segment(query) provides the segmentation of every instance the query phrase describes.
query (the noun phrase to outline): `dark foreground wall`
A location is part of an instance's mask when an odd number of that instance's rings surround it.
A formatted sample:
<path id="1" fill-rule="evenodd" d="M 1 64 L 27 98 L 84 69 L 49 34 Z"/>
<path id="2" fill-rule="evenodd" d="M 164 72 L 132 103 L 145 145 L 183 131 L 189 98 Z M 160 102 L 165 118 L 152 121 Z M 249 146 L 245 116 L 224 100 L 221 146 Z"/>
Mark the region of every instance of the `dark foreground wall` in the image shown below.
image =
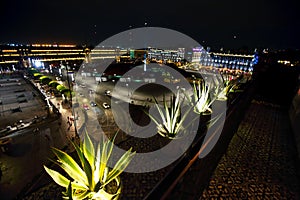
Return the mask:
<path id="1" fill-rule="evenodd" d="M 291 124 L 293 131 L 295 139 L 295 142 L 297 146 L 299 160 L 300 158 L 300 88 L 299 91 L 294 97 L 289 111 L 289 112 Z"/>
<path id="2" fill-rule="evenodd" d="M 237 129 L 253 97 L 255 90 L 254 84 L 249 84 L 241 94 L 228 106 L 228 110 L 224 126 L 222 130 L 221 135 L 213 150 L 205 157 L 200 160 L 197 154 L 201 145 L 201 140 L 199 144 L 196 143 L 189 151 L 167 175 L 148 195 L 144 200 L 161 199 L 167 200 L 170 199 L 196 199 L 201 196 L 202 192 L 207 185 L 212 174 L 222 156 L 225 152 L 230 141 Z M 196 166 L 197 170 L 191 170 Z"/>

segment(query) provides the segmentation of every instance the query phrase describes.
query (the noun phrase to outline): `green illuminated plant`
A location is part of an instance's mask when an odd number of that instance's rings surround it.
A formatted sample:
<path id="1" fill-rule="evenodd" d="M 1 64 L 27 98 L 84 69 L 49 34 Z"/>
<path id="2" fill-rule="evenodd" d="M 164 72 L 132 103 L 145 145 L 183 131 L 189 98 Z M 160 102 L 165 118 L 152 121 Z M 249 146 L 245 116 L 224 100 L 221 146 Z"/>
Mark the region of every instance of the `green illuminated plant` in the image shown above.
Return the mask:
<path id="1" fill-rule="evenodd" d="M 119 175 L 121 174 L 131 161 L 135 153 L 131 148 L 121 157 L 112 169 L 107 165 L 112 152 L 114 137 L 112 141 L 108 140 L 102 142 L 102 146 L 98 145 L 96 150 L 91 140 L 86 132 L 83 143 L 82 141 L 79 145 L 73 143 L 80 161 L 79 165 L 70 155 L 56 148 L 51 148 L 58 159 L 57 162 L 53 161 L 63 169 L 67 173 L 70 178 L 69 179 L 60 173 L 45 166 L 44 167 L 46 171 L 58 185 L 66 188 L 66 192 L 63 193 L 63 199 L 97 199 L 102 200 L 117 199 L 121 191 L 121 187 Z M 115 194 L 111 194 L 106 191 L 107 184 L 115 184 L 117 187 Z"/>
<path id="2" fill-rule="evenodd" d="M 194 108 L 194 112 L 198 114 L 210 114 L 212 111 L 210 107 L 213 102 L 214 102 L 215 98 L 212 98 L 210 94 L 211 90 L 211 89 L 210 85 L 203 81 L 196 83 L 195 85 L 194 83 L 193 97 L 190 97 L 187 95 L 189 101 L 193 107 Z"/>
<path id="3" fill-rule="evenodd" d="M 231 76 L 223 74 L 222 77 L 222 81 L 215 84 L 215 95 L 217 100 L 227 100 L 228 96 L 229 93 L 235 91 L 233 90 L 237 85 L 235 79 L 229 77 L 231 77 Z"/>
<path id="4" fill-rule="evenodd" d="M 186 127 L 182 126 L 185 121 L 192 107 L 190 107 L 182 116 L 181 113 L 181 108 L 183 104 L 184 100 L 180 98 L 180 94 L 178 90 L 176 97 L 175 95 L 174 95 L 170 97 L 170 101 L 169 105 L 164 95 L 163 100 L 163 108 L 160 107 L 159 104 L 155 98 L 154 97 L 155 102 L 155 106 L 157 109 L 159 113 L 159 118 L 155 116 L 148 113 L 146 113 L 157 126 L 158 132 L 161 136 L 166 137 L 172 139 L 176 138 L 176 137 L 180 131 L 183 131 Z"/>

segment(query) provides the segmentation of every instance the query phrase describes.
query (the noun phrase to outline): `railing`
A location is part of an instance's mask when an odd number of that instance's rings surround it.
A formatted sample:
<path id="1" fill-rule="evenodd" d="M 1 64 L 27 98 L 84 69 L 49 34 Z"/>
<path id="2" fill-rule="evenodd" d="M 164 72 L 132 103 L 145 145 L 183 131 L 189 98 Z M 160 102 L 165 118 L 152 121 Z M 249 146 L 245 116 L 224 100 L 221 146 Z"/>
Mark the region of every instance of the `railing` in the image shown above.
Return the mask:
<path id="1" fill-rule="evenodd" d="M 193 195 L 201 195 L 205 187 L 208 183 L 209 179 L 217 165 L 222 156 L 225 152 L 230 141 L 238 127 L 245 113 L 246 109 L 250 104 L 254 91 L 254 86 L 250 83 L 241 94 L 237 95 L 232 101 L 230 101 L 234 103 L 228 105 L 227 115 L 223 129 L 220 137 L 218 142 L 215 146 L 213 150 L 204 158 L 200 159 L 200 171 L 201 185 L 197 185 L 197 194 L 190 194 Z M 202 144 L 203 140 L 203 135 L 202 137 L 198 137 L 184 155 L 177 161 L 175 165 L 165 176 L 153 189 L 143 200 L 162 199 L 176 199 L 176 192 L 176 188 L 179 182 L 183 181 L 186 174 L 189 173 L 189 169 L 195 164 L 198 159 L 199 162 L 199 150 Z M 218 130 L 223 127 L 217 127 L 214 131 L 220 131 Z M 193 196 L 194 200 L 198 197 Z M 204 130 L 206 134 L 206 130 Z"/>

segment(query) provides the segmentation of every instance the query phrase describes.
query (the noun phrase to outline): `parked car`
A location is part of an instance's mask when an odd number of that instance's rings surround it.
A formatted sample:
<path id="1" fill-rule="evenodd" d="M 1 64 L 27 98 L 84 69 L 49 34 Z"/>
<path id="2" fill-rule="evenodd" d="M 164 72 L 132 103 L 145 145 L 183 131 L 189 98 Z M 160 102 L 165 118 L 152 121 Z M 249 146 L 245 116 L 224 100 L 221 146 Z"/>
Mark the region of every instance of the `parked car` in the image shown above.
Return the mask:
<path id="1" fill-rule="evenodd" d="M 105 102 L 101 105 L 106 109 L 110 108 L 110 105 L 107 103 Z"/>
<path id="2" fill-rule="evenodd" d="M 105 90 L 105 95 L 108 95 L 108 97 L 111 93 L 111 91 L 109 90 Z"/>
<path id="3" fill-rule="evenodd" d="M 93 108 L 94 107 L 98 105 L 94 102 L 92 101 L 91 100 L 90 104 Z"/>

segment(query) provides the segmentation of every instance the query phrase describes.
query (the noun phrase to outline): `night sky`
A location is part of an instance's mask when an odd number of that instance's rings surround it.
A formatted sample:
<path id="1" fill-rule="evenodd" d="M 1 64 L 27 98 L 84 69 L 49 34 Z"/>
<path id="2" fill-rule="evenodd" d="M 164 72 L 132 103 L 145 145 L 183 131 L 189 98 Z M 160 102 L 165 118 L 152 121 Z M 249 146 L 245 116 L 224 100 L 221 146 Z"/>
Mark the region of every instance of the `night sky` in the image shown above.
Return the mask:
<path id="1" fill-rule="evenodd" d="M 271 48 L 275 49 L 290 48 L 300 48 L 300 20 L 299 3 L 295 0 L 280 1 L 276 0 L 254 0 L 250 1 L 234 0 L 223 1 L 219 0 L 203 0 L 166 1 L 160 0 L 146 1 L 128 0 L 116 1 L 86 0 L 82 1 L 74 0 L 17 0 L 1 0 L 0 6 L 1 26 L 0 43 L 21 43 L 25 44 L 36 43 L 54 43 L 97 44 L 109 37 L 120 32 L 133 28 L 148 26 L 170 28 L 181 32 L 191 37 L 204 46 L 209 46 L 213 48 L 239 48 L 243 47 L 254 48 Z"/>

